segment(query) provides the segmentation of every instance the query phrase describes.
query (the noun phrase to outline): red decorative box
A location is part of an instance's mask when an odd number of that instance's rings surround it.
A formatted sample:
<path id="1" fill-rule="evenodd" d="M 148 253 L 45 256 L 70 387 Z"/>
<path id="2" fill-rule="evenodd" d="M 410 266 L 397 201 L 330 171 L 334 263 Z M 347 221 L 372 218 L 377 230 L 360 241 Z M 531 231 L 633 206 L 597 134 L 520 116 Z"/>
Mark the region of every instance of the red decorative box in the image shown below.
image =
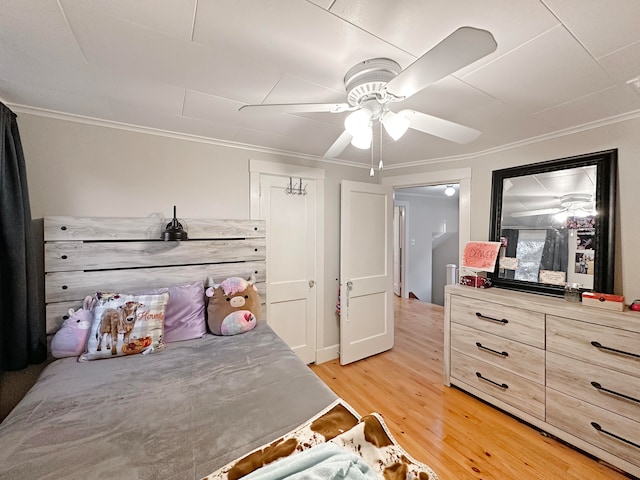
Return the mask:
<path id="1" fill-rule="evenodd" d="M 587 306 L 616 311 L 624 311 L 624 297 L 620 295 L 607 294 L 595 292 L 584 292 L 582 295 L 582 303 Z"/>
<path id="2" fill-rule="evenodd" d="M 477 288 L 487 288 L 491 287 L 491 280 L 488 278 L 470 275 L 460 276 L 460 284 L 462 285 L 469 286 Z"/>

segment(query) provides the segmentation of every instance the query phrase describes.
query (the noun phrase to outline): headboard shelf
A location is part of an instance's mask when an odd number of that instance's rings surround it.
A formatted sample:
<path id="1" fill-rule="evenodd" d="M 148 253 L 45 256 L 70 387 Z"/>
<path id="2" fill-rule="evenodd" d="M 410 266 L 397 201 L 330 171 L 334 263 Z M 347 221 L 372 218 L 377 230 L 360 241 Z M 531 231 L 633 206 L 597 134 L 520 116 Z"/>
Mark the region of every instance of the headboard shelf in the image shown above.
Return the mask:
<path id="1" fill-rule="evenodd" d="M 211 278 L 218 282 L 230 276 L 254 277 L 263 302 L 266 298 L 266 259 L 265 222 L 261 220 L 234 220 L 194 219 L 180 220 L 188 230 L 189 240 L 181 242 L 165 242 L 160 239 L 160 233 L 167 223 L 166 219 L 147 217 L 142 218 L 84 217 L 57 216 L 44 218 L 46 330 L 49 335 L 57 331 L 69 309 L 81 307 L 83 298 L 98 291 L 139 292 L 144 290 Z"/>

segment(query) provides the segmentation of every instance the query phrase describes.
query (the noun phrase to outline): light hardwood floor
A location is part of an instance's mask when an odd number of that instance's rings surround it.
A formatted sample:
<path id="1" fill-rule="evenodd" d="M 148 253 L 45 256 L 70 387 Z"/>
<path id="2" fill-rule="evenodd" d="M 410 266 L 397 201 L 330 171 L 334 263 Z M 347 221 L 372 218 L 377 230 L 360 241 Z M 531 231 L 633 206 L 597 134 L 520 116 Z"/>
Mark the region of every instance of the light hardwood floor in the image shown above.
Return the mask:
<path id="1" fill-rule="evenodd" d="M 381 414 L 396 439 L 414 459 L 432 466 L 442 480 L 482 479 L 487 480 L 552 480 L 556 479 L 569 480 L 621 480 L 629 477 L 616 470 L 551 438 L 457 389 L 444 386 L 442 381 L 443 347 L 443 308 L 411 299 L 395 298 L 395 347 L 389 351 L 342 367 L 337 360 L 311 366 L 312 370 L 341 397 L 362 415 L 375 411 Z"/>

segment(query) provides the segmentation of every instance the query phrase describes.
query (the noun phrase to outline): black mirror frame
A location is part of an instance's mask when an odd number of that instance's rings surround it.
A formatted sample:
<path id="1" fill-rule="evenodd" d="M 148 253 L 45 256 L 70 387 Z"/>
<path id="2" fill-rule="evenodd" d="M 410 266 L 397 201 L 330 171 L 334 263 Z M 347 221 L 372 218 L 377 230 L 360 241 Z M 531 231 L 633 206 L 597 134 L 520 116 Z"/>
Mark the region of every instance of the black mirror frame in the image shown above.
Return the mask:
<path id="1" fill-rule="evenodd" d="M 594 265 L 594 291 L 602 293 L 614 293 L 615 245 L 615 213 L 617 178 L 617 149 L 558 159 L 493 171 L 492 182 L 490 241 L 500 241 L 501 231 L 503 182 L 507 178 L 543 173 L 560 170 L 595 165 L 597 169 L 596 178 L 596 207 L 597 213 L 594 238 L 596 255 Z M 499 287 L 547 295 L 564 295 L 564 286 L 500 278 L 498 276 L 498 265 L 496 270 L 489 274 L 493 285 Z"/>

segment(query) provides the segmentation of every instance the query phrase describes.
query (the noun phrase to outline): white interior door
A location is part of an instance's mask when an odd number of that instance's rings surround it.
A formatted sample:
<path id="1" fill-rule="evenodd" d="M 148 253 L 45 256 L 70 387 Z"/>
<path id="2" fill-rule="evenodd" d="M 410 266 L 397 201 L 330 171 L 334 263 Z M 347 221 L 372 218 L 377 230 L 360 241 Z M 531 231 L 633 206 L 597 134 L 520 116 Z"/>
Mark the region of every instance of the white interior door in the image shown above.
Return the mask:
<path id="1" fill-rule="evenodd" d="M 298 355 L 306 363 L 315 362 L 317 309 L 317 288 L 315 288 L 317 267 L 316 222 L 316 210 L 317 192 L 315 180 L 301 179 L 306 186 L 306 195 L 288 194 L 284 192 L 289 184 L 289 177 L 260 175 L 260 218 L 267 220 L 267 321 L 274 330 Z"/>
<path id="2" fill-rule="evenodd" d="M 392 230 L 393 202 L 393 187 L 372 184 L 343 181 L 341 201 L 341 304 L 340 327 L 340 361 L 343 365 L 387 350 L 392 348 L 394 336 L 392 251 L 393 247 Z"/>

